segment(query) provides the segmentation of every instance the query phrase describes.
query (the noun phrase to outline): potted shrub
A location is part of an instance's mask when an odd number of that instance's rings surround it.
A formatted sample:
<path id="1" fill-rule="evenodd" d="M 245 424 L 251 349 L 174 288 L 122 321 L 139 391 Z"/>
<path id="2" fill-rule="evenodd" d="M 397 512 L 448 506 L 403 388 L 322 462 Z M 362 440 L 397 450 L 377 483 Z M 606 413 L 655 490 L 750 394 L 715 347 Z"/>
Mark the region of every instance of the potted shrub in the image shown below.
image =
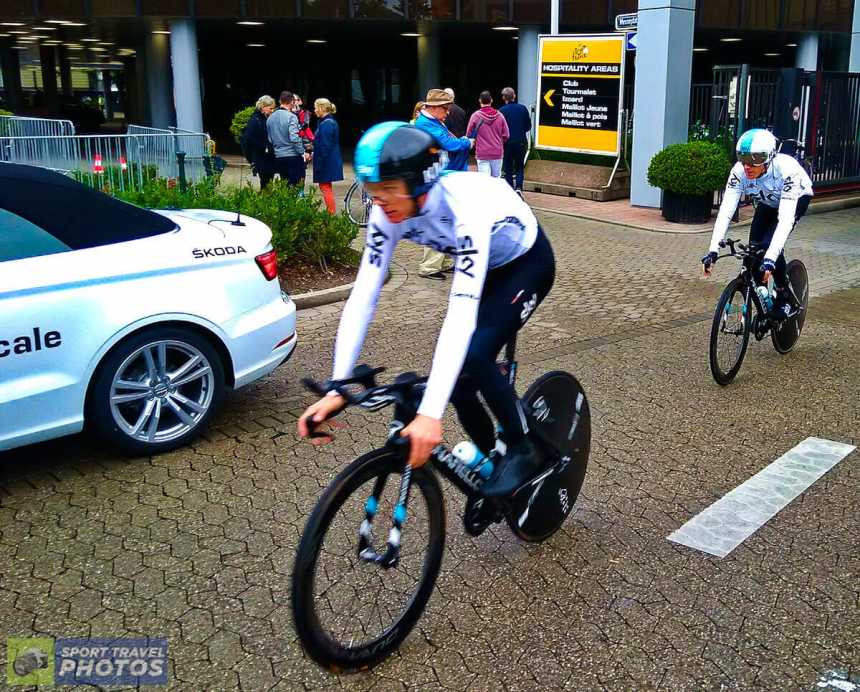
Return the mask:
<path id="1" fill-rule="evenodd" d="M 732 164 L 723 147 L 713 142 L 695 141 L 670 145 L 654 156 L 650 162 L 647 177 L 650 184 L 663 190 L 661 209 L 664 217 L 669 221 L 681 223 L 703 223 L 710 218 L 714 191 L 724 187 Z"/>

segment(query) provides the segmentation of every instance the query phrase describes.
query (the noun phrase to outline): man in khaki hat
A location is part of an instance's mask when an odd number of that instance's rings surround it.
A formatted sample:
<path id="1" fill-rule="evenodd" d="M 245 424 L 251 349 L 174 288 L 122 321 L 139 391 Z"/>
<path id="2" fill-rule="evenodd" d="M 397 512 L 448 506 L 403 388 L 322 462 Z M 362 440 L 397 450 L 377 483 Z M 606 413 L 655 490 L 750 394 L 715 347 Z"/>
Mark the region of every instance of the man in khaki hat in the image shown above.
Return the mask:
<path id="1" fill-rule="evenodd" d="M 422 110 L 415 121 L 415 127 L 424 131 L 431 135 L 441 149 L 447 152 L 448 160 L 444 170 L 461 171 L 468 170 L 469 153 L 476 140 L 465 137 L 454 137 L 444 123 L 453 102 L 452 96 L 442 89 L 430 89 L 427 93 Z M 420 277 L 440 280 L 444 279 L 445 255 L 425 247 L 423 257 L 418 272 Z"/>

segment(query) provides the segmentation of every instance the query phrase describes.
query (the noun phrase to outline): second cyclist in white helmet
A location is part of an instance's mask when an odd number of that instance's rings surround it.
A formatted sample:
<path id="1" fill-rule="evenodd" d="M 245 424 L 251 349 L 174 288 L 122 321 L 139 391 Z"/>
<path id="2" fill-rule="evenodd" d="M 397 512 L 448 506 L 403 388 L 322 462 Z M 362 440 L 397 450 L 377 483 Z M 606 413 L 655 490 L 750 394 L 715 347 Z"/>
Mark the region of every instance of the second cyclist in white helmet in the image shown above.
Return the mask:
<path id="1" fill-rule="evenodd" d="M 744 133 L 738 141 L 736 149 L 738 161 L 731 170 L 721 206 L 715 224 L 708 253 L 702 259 L 705 274 L 709 275 L 718 255 L 719 244 L 725 237 L 731 220 L 743 195 L 754 197 L 758 203 L 750 228 L 750 243 L 768 247 L 761 266 L 764 283 L 773 275 L 780 296 L 787 285 L 786 266 L 783 249 L 787 239 L 797 222 L 806 212 L 813 194 L 812 181 L 807 173 L 795 158 L 777 152 L 777 140 L 771 132 L 761 129 L 753 129 Z M 785 305 L 784 300 L 779 300 L 776 310 Z"/>

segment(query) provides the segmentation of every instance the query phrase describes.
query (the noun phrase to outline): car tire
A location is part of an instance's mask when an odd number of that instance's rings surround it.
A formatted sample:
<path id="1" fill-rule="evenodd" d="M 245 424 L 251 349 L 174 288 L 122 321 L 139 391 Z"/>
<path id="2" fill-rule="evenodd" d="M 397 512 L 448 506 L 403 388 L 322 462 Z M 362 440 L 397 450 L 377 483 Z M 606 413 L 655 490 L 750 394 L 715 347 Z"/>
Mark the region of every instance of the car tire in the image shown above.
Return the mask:
<path id="1" fill-rule="evenodd" d="M 171 326 L 150 328 L 127 339 L 111 350 L 99 366 L 90 390 L 85 420 L 95 433 L 122 451 L 135 455 L 153 455 L 163 453 L 185 445 L 203 431 L 220 406 L 224 396 L 225 382 L 224 364 L 216 350 L 206 338 L 191 329 Z"/>

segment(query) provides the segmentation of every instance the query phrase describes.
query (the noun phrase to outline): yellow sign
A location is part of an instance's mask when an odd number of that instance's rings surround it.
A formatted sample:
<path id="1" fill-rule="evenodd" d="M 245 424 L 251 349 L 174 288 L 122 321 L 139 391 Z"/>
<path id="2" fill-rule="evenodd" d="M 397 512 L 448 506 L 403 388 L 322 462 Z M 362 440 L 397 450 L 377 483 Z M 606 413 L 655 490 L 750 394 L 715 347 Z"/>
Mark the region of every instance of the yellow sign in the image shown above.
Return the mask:
<path id="1" fill-rule="evenodd" d="M 620 151 L 625 52 L 625 34 L 539 36 L 538 92 L 543 96 L 537 102 L 537 132 L 535 144 L 537 148 L 571 152 L 618 156 Z"/>

